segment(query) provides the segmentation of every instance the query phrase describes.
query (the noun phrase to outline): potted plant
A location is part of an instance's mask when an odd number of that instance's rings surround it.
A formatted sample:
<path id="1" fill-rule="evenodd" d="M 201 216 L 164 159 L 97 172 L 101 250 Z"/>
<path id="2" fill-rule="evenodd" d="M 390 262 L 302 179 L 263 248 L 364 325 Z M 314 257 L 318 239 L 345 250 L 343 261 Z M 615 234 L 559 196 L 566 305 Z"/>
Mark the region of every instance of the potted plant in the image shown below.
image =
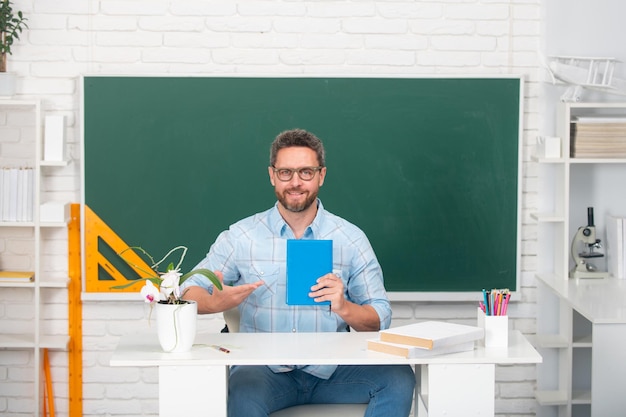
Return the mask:
<path id="1" fill-rule="evenodd" d="M 12 96 L 15 92 L 15 75 L 7 72 L 7 56 L 12 54 L 11 48 L 15 40 L 18 40 L 24 28 L 27 28 L 26 19 L 21 11 L 14 12 L 11 1 L 9 0 L 0 0 L 0 96 Z"/>
<path id="2" fill-rule="evenodd" d="M 145 276 L 141 278 L 122 285 L 115 286 L 111 289 L 123 289 L 140 282 L 144 283 L 140 293 L 142 299 L 156 309 L 157 334 L 163 350 L 167 352 L 182 352 L 190 350 L 196 334 L 196 324 L 197 306 L 195 302 L 184 300 L 180 285 L 188 278 L 196 274 L 202 275 L 208 278 L 217 290 L 222 290 L 222 283 L 214 272 L 201 268 L 183 274 L 180 270 L 188 248 L 184 246 L 178 246 L 169 251 L 164 257 L 157 261 L 146 251 L 142 247 L 133 246 L 125 249 L 117 254 Z M 122 256 L 128 251 L 132 251 L 139 256 L 147 258 L 150 264 L 150 269 L 145 269 Z M 177 265 L 172 262 L 167 263 L 171 256 L 177 252 L 181 253 Z M 163 271 L 162 265 L 167 265 Z"/>

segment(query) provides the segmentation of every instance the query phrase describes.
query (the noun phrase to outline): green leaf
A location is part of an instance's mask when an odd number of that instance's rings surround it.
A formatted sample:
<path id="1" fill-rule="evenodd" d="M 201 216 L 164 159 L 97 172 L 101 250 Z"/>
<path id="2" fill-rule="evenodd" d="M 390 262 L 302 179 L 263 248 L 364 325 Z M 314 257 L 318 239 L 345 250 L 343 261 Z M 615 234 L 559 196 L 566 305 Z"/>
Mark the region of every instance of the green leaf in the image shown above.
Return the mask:
<path id="1" fill-rule="evenodd" d="M 199 274 L 204 276 L 209 279 L 218 290 L 222 290 L 223 288 L 222 284 L 217 276 L 213 271 L 203 268 L 197 269 L 189 272 L 181 276 L 180 281 L 181 284 L 188 278 L 194 275 Z"/>
<path id="2" fill-rule="evenodd" d="M 111 289 L 124 289 L 131 286 L 136 284 L 136 283 L 148 281 L 148 280 L 152 282 L 158 287 L 159 289 L 161 281 L 163 280 L 157 277 L 151 277 L 149 278 L 143 278 L 135 280 L 123 285 L 112 286 Z"/>
<path id="3" fill-rule="evenodd" d="M 17 16 L 14 14 L 11 2 L 8 0 L 2 0 L 0 3 L 0 32 L 2 35 L 0 38 L 0 53 L 11 55 L 12 53 L 11 48 L 14 39 L 19 39 L 18 33 L 22 33 L 23 28 L 28 28 L 26 21 L 27 19 L 21 11 L 16 12 Z"/>

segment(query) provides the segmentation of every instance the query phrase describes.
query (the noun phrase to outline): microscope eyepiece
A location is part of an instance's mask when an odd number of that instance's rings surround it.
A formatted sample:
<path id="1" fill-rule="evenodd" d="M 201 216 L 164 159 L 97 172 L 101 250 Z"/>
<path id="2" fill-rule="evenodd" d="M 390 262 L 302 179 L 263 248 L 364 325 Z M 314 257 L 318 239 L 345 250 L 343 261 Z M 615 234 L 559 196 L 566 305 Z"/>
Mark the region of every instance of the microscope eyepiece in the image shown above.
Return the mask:
<path id="1" fill-rule="evenodd" d="M 594 225 L 594 211 L 593 207 L 588 207 L 587 209 L 588 227 L 593 227 Z"/>

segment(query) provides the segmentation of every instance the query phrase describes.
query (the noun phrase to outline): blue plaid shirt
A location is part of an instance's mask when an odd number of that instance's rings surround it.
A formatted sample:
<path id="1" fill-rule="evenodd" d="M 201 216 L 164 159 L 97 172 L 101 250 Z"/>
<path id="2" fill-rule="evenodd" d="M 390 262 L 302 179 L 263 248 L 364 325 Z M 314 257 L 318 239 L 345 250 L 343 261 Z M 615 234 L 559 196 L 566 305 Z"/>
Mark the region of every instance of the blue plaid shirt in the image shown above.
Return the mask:
<path id="1" fill-rule="evenodd" d="M 220 234 L 207 255 L 195 268 L 205 268 L 224 273 L 224 284 L 235 286 L 262 280 L 265 284 L 255 290 L 239 307 L 241 317 L 240 332 L 336 332 L 347 331 L 347 325 L 337 314 L 330 312 L 328 306 L 291 306 L 286 304 L 286 239 L 295 239 L 293 232 L 283 219 L 276 205 L 270 209 L 239 221 Z M 326 211 L 318 199 L 318 211 L 314 220 L 304 233 L 302 239 L 328 239 L 333 241 L 333 270 L 344 282 L 345 298 L 353 303 L 372 306 L 379 315 L 381 329 L 389 328 L 391 320 L 391 307 L 384 288 L 382 270 L 367 237 L 359 228 L 343 219 Z M 337 366 L 316 366 L 298 367 L 311 374 L 327 380 L 332 374 Z M 199 286 L 212 292 L 212 284 L 204 276 L 195 275 L 184 282 L 182 287 Z M 297 367 L 287 365 L 269 367 L 275 372 L 287 372 Z"/>

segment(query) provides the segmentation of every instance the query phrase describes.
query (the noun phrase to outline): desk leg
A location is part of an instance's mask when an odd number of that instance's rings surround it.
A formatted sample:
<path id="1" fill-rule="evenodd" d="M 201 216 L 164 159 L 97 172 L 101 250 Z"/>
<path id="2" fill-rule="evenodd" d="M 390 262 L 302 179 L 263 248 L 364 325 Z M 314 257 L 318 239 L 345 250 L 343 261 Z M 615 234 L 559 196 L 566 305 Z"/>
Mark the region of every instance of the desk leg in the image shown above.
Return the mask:
<path id="1" fill-rule="evenodd" d="M 209 415 L 215 417 L 227 417 L 228 366 L 159 366 L 159 417 L 205 417 Z"/>
<path id="2" fill-rule="evenodd" d="M 419 397 L 416 401 L 418 417 L 427 413 L 428 417 L 461 417 L 470 416 L 493 417 L 495 412 L 495 364 L 432 364 L 421 366 L 421 374 L 419 392 Z"/>

